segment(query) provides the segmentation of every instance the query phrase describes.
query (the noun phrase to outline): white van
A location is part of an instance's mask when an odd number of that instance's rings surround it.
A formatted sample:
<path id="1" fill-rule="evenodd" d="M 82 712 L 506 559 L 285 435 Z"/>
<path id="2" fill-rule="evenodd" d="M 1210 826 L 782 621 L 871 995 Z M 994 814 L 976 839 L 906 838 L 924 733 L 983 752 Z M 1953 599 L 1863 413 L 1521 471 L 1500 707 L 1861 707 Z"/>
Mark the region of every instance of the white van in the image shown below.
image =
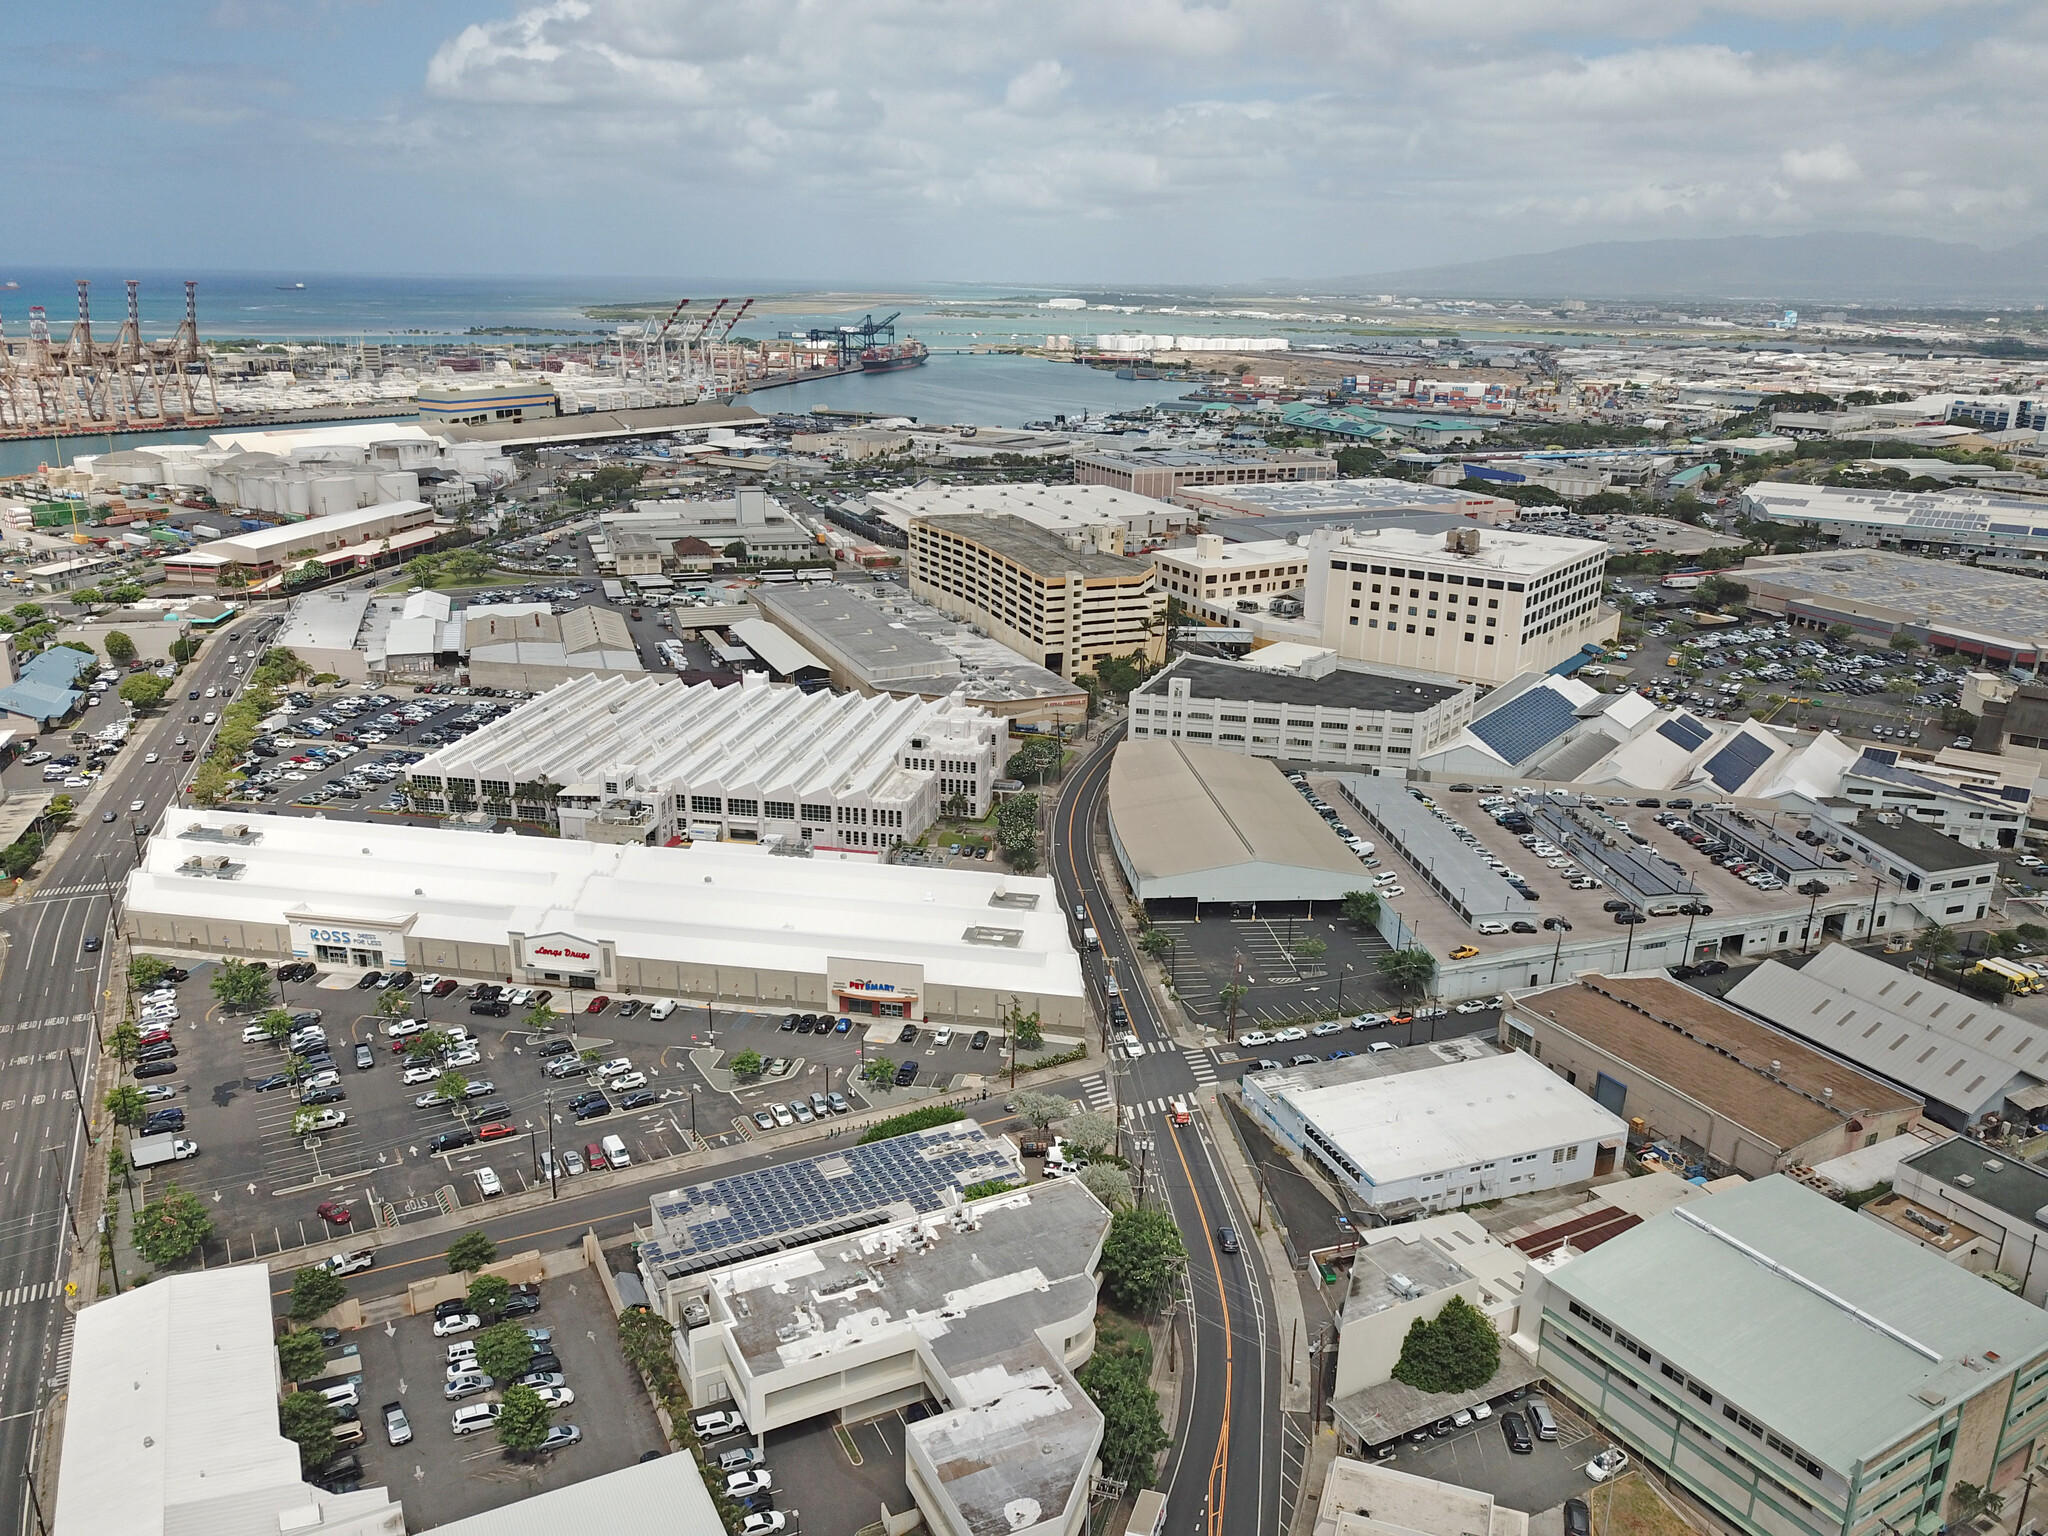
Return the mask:
<path id="1" fill-rule="evenodd" d="M 602 1137 L 601 1145 L 609 1166 L 614 1169 L 629 1166 L 631 1162 L 630 1155 L 622 1138 L 615 1134 Z"/>
<path id="2" fill-rule="evenodd" d="M 649 1018 L 655 1020 L 664 1020 L 676 1011 L 678 1004 L 672 999 L 661 999 L 654 1003 L 649 1011 Z"/>
<path id="3" fill-rule="evenodd" d="M 329 1404 L 337 1409 L 356 1408 L 360 1403 L 360 1392 L 358 1384 L 350 1382 L 323 1389 L 320 1395 Z"/>
<path id="4" fill-rule="evenodd" d="M 1083 933 L 1084 946 L 1090 950 L 1099 949 L 1099 937 L 1096 929 L 1091 926 L 1084 928 Z"/>
<path id="5" fill-rule="evenodd" d="M 452 1430 L 458 1436 L 493 1428 L 503 1409 L 500 1403 L 483 1403 L 465 1406 L 456 1410 L 452 1417 Z"/>

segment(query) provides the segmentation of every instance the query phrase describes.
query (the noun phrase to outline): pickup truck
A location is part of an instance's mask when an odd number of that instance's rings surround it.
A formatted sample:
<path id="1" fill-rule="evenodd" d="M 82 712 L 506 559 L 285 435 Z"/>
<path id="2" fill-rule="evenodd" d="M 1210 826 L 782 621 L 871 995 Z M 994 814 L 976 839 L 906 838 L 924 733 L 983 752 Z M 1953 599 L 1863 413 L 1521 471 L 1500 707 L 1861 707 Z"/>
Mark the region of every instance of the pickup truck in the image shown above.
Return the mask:
<path id="1" fill-rule="evenodd" d="M 147 1168 L 177 1160 L 183 1160 L 196 1156 L 200 1149 L 196 1142 L 178 1137 L 174 1133 L 167 1132 L 154 1135 L 131 1138 L 128 1152 L 130 1167 L 138 1169 Z"/>

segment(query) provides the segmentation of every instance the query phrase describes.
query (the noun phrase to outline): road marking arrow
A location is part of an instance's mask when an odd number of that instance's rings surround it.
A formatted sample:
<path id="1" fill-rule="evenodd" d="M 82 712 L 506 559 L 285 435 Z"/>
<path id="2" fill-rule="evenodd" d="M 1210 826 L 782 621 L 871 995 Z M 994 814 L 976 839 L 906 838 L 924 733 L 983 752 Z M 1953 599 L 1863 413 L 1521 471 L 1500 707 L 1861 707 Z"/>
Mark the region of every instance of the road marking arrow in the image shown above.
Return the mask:
<path id="1" fill-rule="evenodd" d="M 387 1338 L 394 1337 L 396 1331 L 395 1322 L 391 1320 L 387 1320 L 385 1327 Z"/>

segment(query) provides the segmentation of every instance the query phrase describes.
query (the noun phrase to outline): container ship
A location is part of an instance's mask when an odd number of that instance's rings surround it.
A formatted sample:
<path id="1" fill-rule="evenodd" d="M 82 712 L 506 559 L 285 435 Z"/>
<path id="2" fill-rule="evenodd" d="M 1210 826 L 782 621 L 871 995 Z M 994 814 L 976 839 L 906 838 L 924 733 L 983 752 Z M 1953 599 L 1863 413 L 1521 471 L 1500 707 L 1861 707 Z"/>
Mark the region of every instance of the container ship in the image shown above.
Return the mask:
<path id="1" fill-rule="evenodd" d="M 868 348 L 860 354 L 861 369 L 867 373 L 882 373 L 922 366 L 928 358 L 928 350 L 923 343 L 911 340 L 893 346 Z"/>

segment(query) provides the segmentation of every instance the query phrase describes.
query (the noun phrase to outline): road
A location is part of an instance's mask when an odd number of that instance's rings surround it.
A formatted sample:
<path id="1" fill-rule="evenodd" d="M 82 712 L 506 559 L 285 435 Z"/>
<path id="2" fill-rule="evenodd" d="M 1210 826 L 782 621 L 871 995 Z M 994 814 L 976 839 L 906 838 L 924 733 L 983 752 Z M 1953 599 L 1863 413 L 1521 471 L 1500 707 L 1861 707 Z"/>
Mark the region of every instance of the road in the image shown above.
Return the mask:
<path id="1" fill-rule="evenodd" d="M 63 1289 L 73 1249 L 66 1219 L 86 1148 L 73 1071 L 88 1090 L 98 1063 L 94 1017 L 102 994 L 123 984 L 106 973 L 107 950 L 86 951 L 88 937 L 107 938 L 114 891 L 136 859 L 136 823 L 145 828 L 172 802 L 188 768 L 170 743 L 193 706 L 174 690 L 154 726 L 135 733 L 95 792 L 95 798 L 29 892 L 0 918 L 5 987 L 0 990 L 0 1109 L 8 1132 L 0 1147 L 0 1490 L 0 1501 L 22 1505 L 15 1530 L 31 1530 L 24 1475 L 38 1413 L 62 1379 L 64 1329 L 69 1317 Z M 232 683 L 226 657 L 236 646 L 216 637 L 178 680 L 179 691 Z M 54 1489 L 38 1489 L 46 1517 Z M 139 799 L 146 811 L 131 817 L 127 807 Z M 251 621 L 238 628 L 253 643 Z"/>
<path id="2" fill-rule="evenodd" d="M 1193 1344 L 1183 1358 L 1179 1414 L 1166 1467 L 1167 1529 L 1211 1536 L 1254 1536 L 1286 1529 L 1294 1490 L 1287 1487 L 1285 1423 L 1280 1396 L 1280 1345 L 1271 1290 L 1245 1213 L 1218 1162 L 1212 1139 L 1229 1131 L 1200 1117 L 1180 1131 L 1158 1112 L 1124 1114 L 1126 1155 L 1144 1166 L 1147 1196 L 1162 1195 L 1189 1247 L 1184 1305 Z M 1143 1052 L 1133 1060 L 1120 1051 L 1108 1067 L 1118 1105 L 1150 1105 L 1180 1094 L 1190 1100 L 1213 1072 L 1203 1054 L 1204 1078 L 1176 1047 L 1143 979 L 1138 955 L 1116 918 L 1122 894 L 1100 883 L 1093 852 L 1119 725 L 1061 786 L 1047 840 L 1048 861 L 1067 911 L 1084 905 L 1102 944 L 1100 963 L 1088 956 L 1091 984 L 1100 989 L 1112 969 Z M 1245 1237 L 1241 1254 L 1223 1253 L 1216 1232 L 1227 1225 Z"/>

